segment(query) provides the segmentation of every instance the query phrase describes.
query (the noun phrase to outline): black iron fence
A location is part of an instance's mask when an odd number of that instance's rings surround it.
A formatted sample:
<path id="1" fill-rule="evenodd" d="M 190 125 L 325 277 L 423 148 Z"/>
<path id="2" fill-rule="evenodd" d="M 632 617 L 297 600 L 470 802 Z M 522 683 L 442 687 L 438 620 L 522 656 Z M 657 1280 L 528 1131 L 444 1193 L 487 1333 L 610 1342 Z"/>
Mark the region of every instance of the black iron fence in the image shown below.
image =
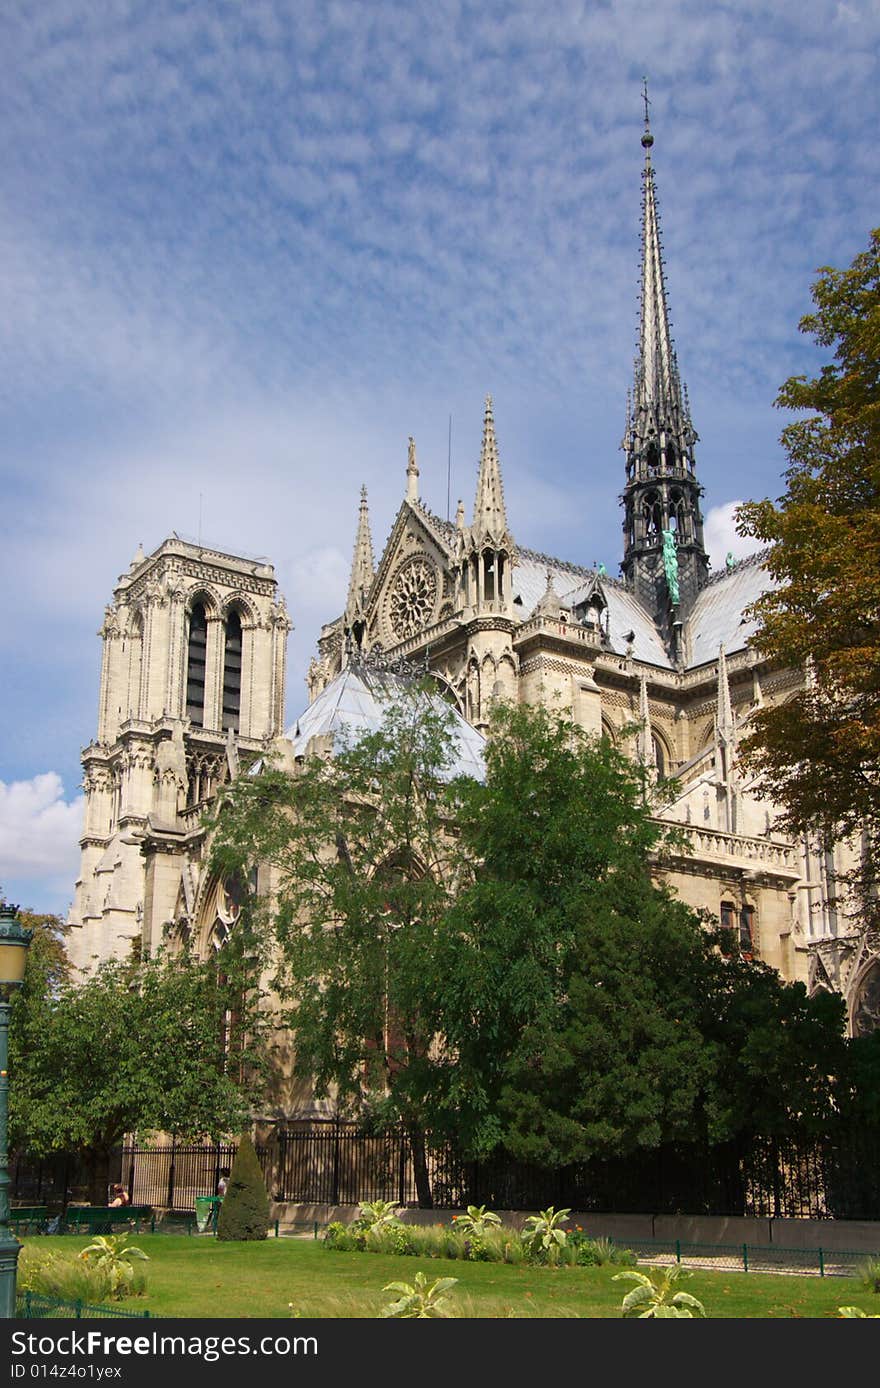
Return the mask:
<path id="1" fill-rule="evenodd" d="M 451 1144 L 428 1145 L 428 1166 L 434 1204 L 439 1208 L 460 1208 L 470 1204 L 486 1204 L 495 1209 L 537 1209 L 553 1204 L 596 1213 L 701 1214 L 762 1217 L 880 1219 L 880 1133 L 856 1131 L 810 1142 L 757 1139 L 723 1146 L 669 1145 L 616 1160 L 595 1160 L 554 1169 L 518 1162 L 503 1153 L 478 1162 L 462 1160 Z M 317 1122 L 297 1130 L 279 1130 L 267 1150 L 264 1168 L 272 1177 L 274 1198 L 304 1203 L 348 1204 L 377 1198 L 415 1205 L 417 1194 L 408 1139 L 404 1133 L 365 1134 L 352 1125 Z"/>
<path id="2" fill-rule="evenodd" d="M 496 1209 L 539 1209 L 552 1204 L 594 1213 L 695 1214 L 788 1218 L 880 1219 L 880 1130 L 840 1130 L 825 1139 L 803 1142 L 758 1139 L 722 1146 L 670 1145 L 617 1160 L 590 1161 L 554 1170 L 519 1162 L 502 1153 L 481 1161 L 464 1161 L 451 1143 L 427 1143 L 427 1161 L 434 1206 L 459 1209 L 469 1204 L 485 1204 Z M 277 1129 L 257 1151 L 270 1196 L 275 1200 L 309 1204 L 355 1204 L 376 1198 L 413 1206 L 418 1200 L 408 1135 L 400 1131 L 366 1133 L 353 1124 L 315 1121 Z M 196 1197 L 215 1194 L 222 1168 L 233 1166 L 235 1143 L 187 1145 L 173 1143 L 163 1147 L 125 1146 L 115 1166 L 133 1204 L 191 1213 Z M 74 1160 L 60 1157 L 51 1162 L 13 1161 L 11 1195 L 17 1203 L 49 1203 L 67 1189 Z"/>

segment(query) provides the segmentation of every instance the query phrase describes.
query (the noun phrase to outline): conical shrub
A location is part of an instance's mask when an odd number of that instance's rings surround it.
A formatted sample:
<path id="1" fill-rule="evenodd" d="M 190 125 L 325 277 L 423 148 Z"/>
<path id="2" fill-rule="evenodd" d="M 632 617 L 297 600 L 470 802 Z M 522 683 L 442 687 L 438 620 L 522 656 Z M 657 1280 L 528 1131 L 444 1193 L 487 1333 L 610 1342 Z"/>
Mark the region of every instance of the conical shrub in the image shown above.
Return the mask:
<path id="1" fill-rule="evenodd" d="M 217 1227 L 217 1237 L 221 1240 L 262 1240 L 267 1238 L 269 1222 L 269 1199 L 256 1152 L 249 1136 L 243 1133 L 230 1173 L 227 1190 L 220 1210 Z"/>

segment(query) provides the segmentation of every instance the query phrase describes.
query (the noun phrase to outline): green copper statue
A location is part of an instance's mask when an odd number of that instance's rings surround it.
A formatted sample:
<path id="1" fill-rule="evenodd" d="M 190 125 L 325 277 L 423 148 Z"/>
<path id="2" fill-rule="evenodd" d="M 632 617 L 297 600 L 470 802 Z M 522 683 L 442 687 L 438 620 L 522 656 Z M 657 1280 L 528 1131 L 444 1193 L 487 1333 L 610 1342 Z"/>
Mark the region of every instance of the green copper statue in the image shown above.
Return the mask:
<path id="1" fill-rule="evenodd" d="M 673 605 L 677 605 L 680 599 L 678 579 L 678 562 L 675 535 L 672 530 L 662 530 L 663 549 L 662 554 L 665 573 L 671 600 Z"/>

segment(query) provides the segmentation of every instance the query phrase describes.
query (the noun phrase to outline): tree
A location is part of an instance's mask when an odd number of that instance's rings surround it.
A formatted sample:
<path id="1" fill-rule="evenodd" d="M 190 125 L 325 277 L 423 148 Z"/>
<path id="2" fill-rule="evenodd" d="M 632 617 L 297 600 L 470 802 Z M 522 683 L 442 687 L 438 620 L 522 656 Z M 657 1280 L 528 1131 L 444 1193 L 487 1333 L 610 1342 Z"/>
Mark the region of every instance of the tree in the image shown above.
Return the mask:
<path id="1" fill-rule="evenodd" d="M 689 1123 L 708 1061 L 691 1014 L 678 995 L 707 950 L 698 918 L 651 882 L 650 861 L 668 834 L 652 816 L 643 769 L 605 739 L 591 737 L 562 714 L 539 707 L 501 705 L 493 712 L 485 785 L 471 785 L 463 797 L 462 835 L 481 863 L 479 874 L 458 900 L 445 970 L 448 992 L 468 995 L 473 1009 L 453 1041 L 462 1071 L 484 1087 L 480 1123 L 464 1135 L 471 1150 L 482 1151 L 501 1142 L 518 1157 L 555 1165 L 598 1150 L 619 1150 L 634 1142 L 653 1145 Z"/>
<path id="2" fill-rule="evenodd" d="M 341 1113 L 359 1119 L 402 1123 L 409 1133 L 420 1202 L 430 1206 L 431 1194 L 424 1149 L 424 1130 L 454 1131 L 457 1099 L 439 999 L 443 989 L 437 969 L 447 912 L 472 865 L 453 827 L 457 816 L 457 789 L 448 776 L 454 758 L 450 710 L 418 684 L 396 685 L 379 729 L 356 740 L 341 740 L 331 756 L 311 756 L 294 775 L 269 765 L 258 774 L 239 778 L 223 797 L 214 828 L 213 864 L 222 872 L 246 872 L 254 863 L 270 864 L 274 880 L 264 932 L 276 951 L 274 985 L 291 1030 L 297 1073 L 312 1080 L 318 1095 L 334 1094 Z"/>
<path id="3" fill-rule="evenodd" d="M 839 999 L 808 1000 L 803 987 L 785 985 L 769 967 L 723 957 L 705 921 L 652 879 L 666 843 L 675 835 L 654 818 L 642 769 L 606 740 L 589 736 L 563 716 L 541 708 L 501 706 L 493 716 L 485 785 L 472 785 L 463 799 L 462 833 L 482 863 L 476 879 L 460 896 L 453 918 L 459 930 L 446 967 L 450 990 L 466 992 L 469 978 L 480 978 L 482 990 L 469 989 L 474 1014 L 455 1040 L 465 1073 L 483 1076 L 487 1140 L 496 1124 L 497 1137 L 514 1156 L 553 1166 L 597 1156 L 621 1156 L 675 1141 L 719 1142 L 747 1132 L 791 1132 L 831 1112 L 831 1078 L 841 1060 L 843 1013 Z"/>
<path id="4" fill-rule="evenodd" d="M 248 1134 L 244 1133 L 240 1140 L 221 1207 L 217 1225 L 217 1237 L 221 1240 L 263 1240 L 267 1238 L 269 1221 L 269 1201 L 264 1179 L 253 1144 Z"/>
<path id="5" fill-rule="evenodd" d="M 223 1135 L 240 1127 L 259 1085 L 259 1023 L 242 1001 L 241 974 L 232 966 L 224 983 L 212 962 L 200 964 L 185 956 L 106 963 L 82 984 L 63 981 L 57 991 L 44 995 L 38 1008 L 31 1009 L 16 1057 L 11 1087 L 10 1123 L 14 1145 L 37 1155 L 70 1151 L 80 1152 L 88 1163 L 91 1202 L 105 1204 L 111 1151 L 127 1133 L 161 1130 L 182 1138 Z M 249 1065 L 245 1084 L 239 1080 L 240 1038 L 229 1036 L 228 1019 L 232 1011 L 254 1032 L 243 1053 Z M 228 1064 L 230 1039 L 236 1065 Z"/>
<path id="6" fill-rule="evenodd" d="M 828 842 L 859 830 L 865 834 L 864 870 L 854 876 L 864 910 L 878 910 L 870 890 L 878 878 L 880 835 L 880 229 L 873 231 L 870 244 L 845 271 L 823 268 L 812 292 L 817 311 L 801 319 L 800 329 L 835 352 L 816 377 L 794 376 L 782 386 L 776 404 L 810 414 L 786 426 L 781 436 L 789 457 L 786 492 L 774 502 L 767 499 L 742 505 L 738 514 L 738 531 L 770 545 L 765 563 L 777 586 L 753 605 L 760 624 L 752 646 L 774 664 L 805 671 L 805 686 L 784 702 L 758 709 L 740 752 L 782 808 L 781 825 L 793 833 L 818 828 Z"/>

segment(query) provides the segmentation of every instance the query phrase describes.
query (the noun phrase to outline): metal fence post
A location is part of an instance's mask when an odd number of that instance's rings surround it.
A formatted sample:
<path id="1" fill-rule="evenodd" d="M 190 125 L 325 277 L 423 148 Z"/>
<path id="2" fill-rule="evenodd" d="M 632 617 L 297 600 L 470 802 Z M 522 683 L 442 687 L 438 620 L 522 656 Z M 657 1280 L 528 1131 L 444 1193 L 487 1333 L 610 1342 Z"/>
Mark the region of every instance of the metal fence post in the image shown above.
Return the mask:
<path id="1" fill-rule="evenodd" d="M 172 1138 L 171 1154 L 170 1159 L 168 1182 L 167 1199 L 167 1205 L 169 1209 L 174 1209 L 174 1192 L 175 1170 L 175 1139 Z"/>
<path id="2" fill-rule="evenodd" d="M 743 1258 L 744 1272 L 749 1272 L 748 1259 L 748 1252 L 747 1245 L 743 1243 L 742 1250 L 743 1254 Z"/>
<path id="3" fill-rule="evenodd" d="M 820 1277 L 824 1277 L 825 1273 L 824 1264 L 824 1253 L 822 1248 L 820 1247 L 818 1251 L 819 1257 L 819 1273 Z"/>
<path id="4" fill-rule="evenodd" d="M 675 1239 L 675 1249 L 676 1261 L 679 1265 L 681 1262 L 681 1244 L 679 1239 Z"/>

